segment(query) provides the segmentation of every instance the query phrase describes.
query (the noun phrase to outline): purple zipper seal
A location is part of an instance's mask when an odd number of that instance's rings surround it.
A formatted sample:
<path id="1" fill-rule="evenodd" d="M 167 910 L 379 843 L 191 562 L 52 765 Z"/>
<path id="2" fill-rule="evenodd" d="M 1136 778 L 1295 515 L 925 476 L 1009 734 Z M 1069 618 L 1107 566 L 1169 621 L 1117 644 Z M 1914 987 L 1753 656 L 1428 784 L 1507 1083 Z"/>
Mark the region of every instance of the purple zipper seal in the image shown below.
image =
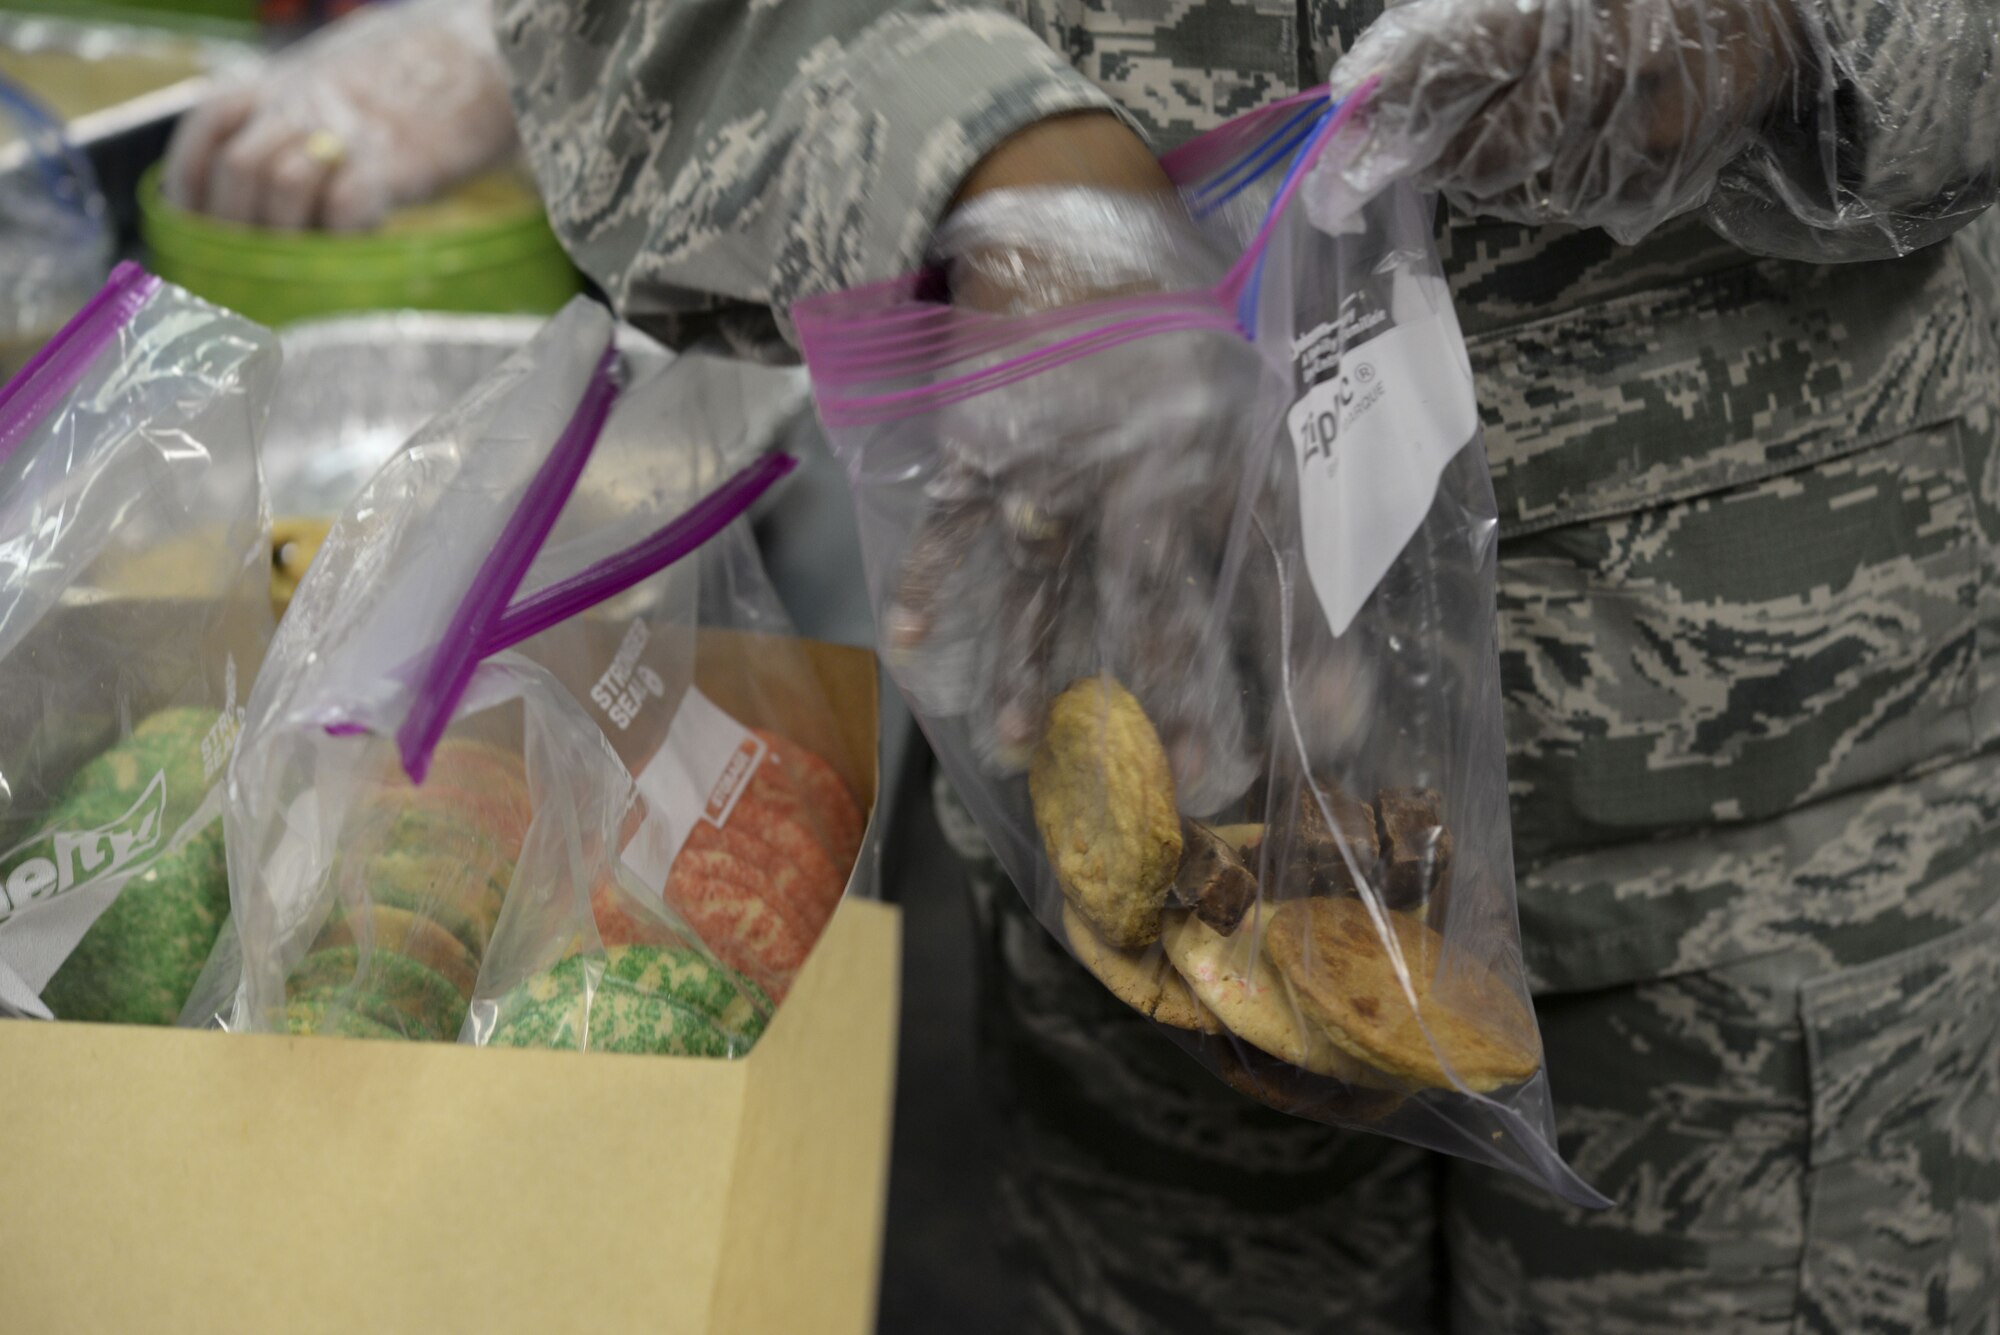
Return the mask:
<path id="1" fill-rule="evenodd" d="M 411 705 L 396 735 L 404 770 L 414 784 L 422 784 L 432 757 L 482 657 L 493 624 L 502 616 L 576 486 L 601 433 L 618 391 L 614 380 L 617 352 L 606 348 L 570 420 L 533 479 L 473 579 L 416 686 Z"/>
<path id="2" fill-rule="evenodd" d="M 682 514 L 642 541 L 510 606 L 504 614 L 492 623 L 475 659 L 481 660 L 510 648 L 644 581 L 701 547 L 747 511 L 773 485 L 796 468 L 797 460 L 776 452 L 745 466 Z M 362 722 L 346 719 L 324 724 L 326 735 L 337 737 L 367 736 L 372 730 Z M 412 665 L 407 665 L 394 675 L 407 675 Z"/>
<path id="3" fill-rule="evenodd" d="M 104 286 L 60 329 L 0 391 L 0 464 L 5 462 L 62 397 L 72 391 L 90 365 L 163 284 L 134 262 L 124 261 L 114 269 Z"/>
<path id="4" fill-rule="evenodd" d="M 493 625 L 481 652 L 486 657 L 510 648 L 648 579 L 707 543 L 750 508 L 764 492 L 796 467 L 797 460 L 787 454 L 773 453 L 762 457 L 738 471 L 685 512 L 643 541 L 515 604 Z"/>

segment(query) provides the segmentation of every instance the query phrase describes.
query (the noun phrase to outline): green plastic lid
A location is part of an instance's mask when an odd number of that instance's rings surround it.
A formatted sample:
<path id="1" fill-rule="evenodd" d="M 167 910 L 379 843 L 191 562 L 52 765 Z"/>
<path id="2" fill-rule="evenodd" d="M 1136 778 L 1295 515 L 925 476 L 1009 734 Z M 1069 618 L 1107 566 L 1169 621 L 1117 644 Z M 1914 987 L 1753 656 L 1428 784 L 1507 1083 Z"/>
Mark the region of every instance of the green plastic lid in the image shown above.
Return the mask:
<path id="1" fill-rule="evenodd" d="M 401 211 L 374 232 L 356 234 L 259 228 L 223 221 L 178 208 L 163 197 L 157 167 L 139 182 L 141 231 L 156 273 L 200 296 L 270 326 L 337 313 L 383 309 L 548 314 L 582 289 L 579 276 L 559 244 L 533 191 L 512 170 L 469 181 L 435 202 Z"/>

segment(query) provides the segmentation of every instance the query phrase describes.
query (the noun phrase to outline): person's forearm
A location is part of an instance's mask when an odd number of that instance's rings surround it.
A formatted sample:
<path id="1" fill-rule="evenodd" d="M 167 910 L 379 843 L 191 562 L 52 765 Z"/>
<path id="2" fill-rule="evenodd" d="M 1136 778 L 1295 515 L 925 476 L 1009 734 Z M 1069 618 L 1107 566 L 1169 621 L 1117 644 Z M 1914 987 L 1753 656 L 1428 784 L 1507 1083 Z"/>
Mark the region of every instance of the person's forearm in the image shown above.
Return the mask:
<path id="1" fill-rule="evenodd" d="M 1052 186 L 1080 186 L 1138 193 L 1171 192 L 1174 187 L 1146 142 L 1119 117 L 1105 112 L 1083 112 L 1042 119 L 1005 139 L 973 167 L 955 196 L 954 205 L 994 190 Z"/>
<path id="2" fill-rule="evenodd" d="M 942 3 L 817 0 L 813 4 L 754 5 L 742 0 L 623 0 L 603 5 L 588 34 L 578 33 L 571 6 L 542 0 L 502 0 L 499 32 L 514 71 L 526 138 L 559 232 L 580 264 L 611 294 L 625 316 L 652 323 L 727 300 L 769 307 L 780 317 L 797 298 L 892 276 L 920 263 L 932 230 L 976 164 L 1015 132 L 1062 113 L 1109 107 L 1109 100 L 1017 21 L 991 9 Z"/>

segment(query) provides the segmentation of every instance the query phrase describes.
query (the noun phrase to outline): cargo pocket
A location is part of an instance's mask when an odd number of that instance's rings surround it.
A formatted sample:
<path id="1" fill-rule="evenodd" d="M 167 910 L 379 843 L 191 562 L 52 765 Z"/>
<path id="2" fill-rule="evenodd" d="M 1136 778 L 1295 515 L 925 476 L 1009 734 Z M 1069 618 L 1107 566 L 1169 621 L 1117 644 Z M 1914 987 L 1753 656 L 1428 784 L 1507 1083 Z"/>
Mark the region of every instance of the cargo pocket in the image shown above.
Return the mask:
<path id="1" fill-rule="evenodd" d="M 1983 554 L 1998 523 L 1981 506 L 1978 479 L 1993 449 L 1989 400 L 2000 385 L 2000 358 L 1972 311 L 1963 268 L 1949 246 L 1904 263 L 1826 270 L 1758 263 L 1509 329 L 1472 342 L 1500 515 L 1499 629 L 1517 853 L 1529 871 L 1570 853 L 1708 826 L 1753 823 L 1967 754 L 1976 749 Z"/>
<path id="2" fill-rule="evenodd" d="M 1873 963 L 1813 980 L 1802 988 L 1801 1005 L 1808 1055 L 1812 1124 L 1797 1332 L 1815 1334 L 1991 1331 L 2000 1299 L 2000 972 L 2000 919 L 1990 917 L 1971 927 Z"/>

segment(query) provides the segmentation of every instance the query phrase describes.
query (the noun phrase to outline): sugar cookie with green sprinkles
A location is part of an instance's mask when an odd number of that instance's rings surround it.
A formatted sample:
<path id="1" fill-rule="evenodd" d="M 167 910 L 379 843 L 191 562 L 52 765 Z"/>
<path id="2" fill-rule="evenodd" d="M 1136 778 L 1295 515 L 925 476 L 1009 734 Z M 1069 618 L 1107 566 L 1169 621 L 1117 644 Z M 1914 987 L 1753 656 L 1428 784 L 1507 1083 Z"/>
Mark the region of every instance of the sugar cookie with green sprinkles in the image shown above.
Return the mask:
<path id="1" fill-rule="evenodd" d="M 288 981 L 288 1000 L 316 1000 L 336 996 L 362 1015 L 416 1038 L 454 1042 L 466 1016 L 466 1001 L 448 979 L 414 960 L 381 948 L 369 952 L 367 973 L 358 977 L 359 955 L 354 946 L 338 946 L 308 954 Z"/>
<path id="2" fill-rule="evenodd" d="M 124 884 L 109 907 L 93 922 L 42 991 L 43 1001 L 59 1019 L 161 1025 L 174 1024 L 229 912 L 227 870 L 221 825 L 217 821 L 151 862 Z M 52 834 L 102 831 L 136 819 L 151 829 L 160 848 L 196 812 L 209 789 L 201 749 L 218 716 L 214 710 L 188 707 L 163 710 L 142 720 L 128 739 L 87 763 L 72 777 L 47 825 Z M 133 814 L 155 782 L 162 784 L 158 813 Z M 24 851 L 29 857 L 45 852 L 37 845 Z"/>
<path id="3" fill-rule="evenodd" d="M 358 1010 L 339 1002 L 301 997 L 289 1002 L 286 1009 L 286 1031 L 291 1034 L 383 1039 L 403 1041 L 410 1037 L 399 1030 L 369 1018 Z"/>
<path id="4" fill-rule="evenodd" d="M 463 997 L 469 999 L 475 987 L 479 957 L 446 928 L 424 915 L 376 903 L 362 916 L 368 925 L 364 932 L 372 948 L 392 952 L 412 959 L 451 981 Z M 345 913 L 336 913 L 315 943 L 314 950 L 357 945 L 355 925 Z"/>
<path id="5" fill-rule="evenodd" d="M 222 827 L 218 821 L 126 883 L 111 906 L 92 925 L 42 991 L 43 1002 L 58 1019 L 133 1024 L 174 1025 L 230 912 Z"/>
<path id="6" fill-rule="evenodd" d="M 762 1032 L 769 1002 L 748 983 L 741 983 L 689 948 L 636 945 L 610 947 L 601 958 L 602 974 L 593 990 L 588 984 L 594 957 L 575 955 L 526 981 L 501 1000 L 491 1043 L 500 1046 L 719 1057 L 746 1054 Z"/>
<path id="7" fill-rule="evenodd" d="M 481 943 L 474 952 L 483 954 L 484 942 L 489 939 L 505 903 L 506 881 L 495 881 L 481 869 L 444 853 L 383 852 L 368 859 L 363 870 L 365 888 L 373 901 L 430 917 L 449 927 L 448 917 L 453 911 L 470 919 Z"/>

